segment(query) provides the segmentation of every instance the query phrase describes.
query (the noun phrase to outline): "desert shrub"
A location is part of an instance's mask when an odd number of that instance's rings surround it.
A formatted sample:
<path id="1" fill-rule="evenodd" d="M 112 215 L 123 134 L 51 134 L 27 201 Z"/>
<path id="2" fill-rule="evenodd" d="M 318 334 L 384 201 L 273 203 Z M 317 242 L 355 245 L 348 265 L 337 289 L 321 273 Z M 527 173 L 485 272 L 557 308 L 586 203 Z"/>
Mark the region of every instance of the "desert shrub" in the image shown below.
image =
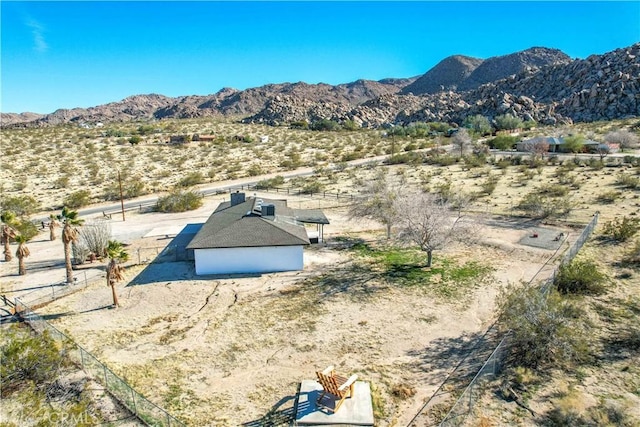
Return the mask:
<path id="1" fill-rule="evenodd" d="M 318 193 L 322 191 L 324 187 L 322 183 L 314 179 L 312 179 L 305 182 L 300 191 L 303 194 L 311 194 Z"/>
<path id="2" fill-rule="evenodd" d="M 486 163 L 486 157 L 482 154 L 478 155 L 466 155 L 463 157 L 464 163 L 467 168 L 475 168 L 484 166 Z"/>
<path id="3" fill-rule="evenodd" d="M 636 218 L 631 218 L 625 216 L 621 219 L 617 217 L 613 220 L 606 223 L 603 228 L 603 235 L 608 237 L 617 242 L 624 242 L 628 240 L 638 233 L 640 226 L 640 219 Z"/>
<path id="4" fill-rule="evenodd" d="M 616 183 L 624 188 L 632 189 L 636 189 L 640 188 L 640 178 L 636 177 L 627 174 L 621 173 L 623 174 L 618 175 L 616 179 Z"/>
<path id="5" fill-rule="evenodd" d="M 83 227 L 79 228 L 78 240 L 72 246 L 77 255 L 76 259 L 78 263 L 83 263 L 88 255 L 92 253 L 99 258 L 106 256 L 106 249 L 111 238 L 111 229 L 109 223 L 103 220 L 97 220 L 95 221 L 85 223 Z"/>
<path id="6" fill-rule="evenodd" d="M 40 208 L 39 204 L 33 196 L 23 195 L 13 196 L 4 197 L 0 198 L 0 205 L 2 211 L 10 211 L 14 212 L 18 216 L 27 216 L 37 212 Z"/>
<path id="7" fill-rule="evenodd" d="M 503 115 L 499 115 L 495 117 L 494 122 L 495 120 L 495 125 L 498 130 L 511 130 L 520 128 L 523 126 L 523 122 L 521 119 L 510 114 L 505 114 Z"/>
<path id="8" fill-rule="evenodd" d="M 15 391 L 32 383 L 40 387 L 54 380 L 62 363 L 62 357 L 57 348 L 55 343 L 46 332 L 39 336 L 31 333 L 27 333 L 18 326 L 14 326 L 7 331 L 6 342 L 0 349 L 2 363 L 0 367 L 1 397 L 7 397 Z"/>
<path id="9" fill-rule="evenodd" d="M 87 190 L 80 190 L 70 194 L 63 200 L 63 204 L 69 208 L 76 209 L 88 205 L 90 202 L 90 192 Z"/>
<path id="10" fill-rule="evenodd" d="M 138 179 L 123 183 L 122 194 L 124 199 L 128 199 L 138 197 L 142 195 L 146 194 L 146 188 L 145 183 Z M 110 201 L 113 200 L 120 200 L 120 189 L 118 183 L 115 183 L 106 188 L 103 196 L 104 200 Z"/>
<path id="11" fill-rule="evenodd" d="M 582 323 L 575 315 L 580 312 L 568 301 L 552 290 L 548 296 L 535 287 L 518 287 L 512 285 L 502 290 L 499 300 L 499 325 L 501 329 L 511 331 L 509 339 L 509 350 L 511 362 L 515 365 L 531 368 L 551 365 L 563 368 L 571 366 L 573 362 L 585 361 L 589 359 L 589 354 L 584 337 Z"/>
<path id="12" fill-rule="evenodd" d="M 489 175 L 486 179 L 481 185 L 483 193 L 490 195 L 494 192 L 500 179 L 501 178 L 497 175 Z"/>
<path id="13" fill-rule="evenodd" d="M 625 254 L 624 261 L 631 264 L 635 264 L 640 265 L 640 240 L 639 240 L 637 241 L 636 241 L 633 247 Z"/>
<path id="14" fill-rule="evenodd" d="M 156 209 L 160 212 L 172 213 L 175 212 L 183 212 L 200 208 L 203 203 L 203 196 L 199 193 L 192 191 L 188 191 L 174 190 L 169 194 L 158 199 Z"/>
<path id="15" fill-rule="evenodd" d="M 303 120 L 299 121 L 295 121 L 291 123 L 289 127 L 292 129 L 305 129 L 305 130 L 309 128 L 309 124 L 307 121 Z"/>
<path id="16" fill-rule="evenodd" d="M 147 135 L 155 132 L 157 130 L 151 125 L 142 125 L 138 127 L 136 132 L 140 135 Z"/>
<path id="17" fill-rule="evenodd" d="M 594 262 L 587 260 L 574 260 L 567 264 L 561 265 L 555 278 L 554 283 L 558 291 L 563 294 L 572 294 L 593 295 L 602 294 L 606 289 L 604 285 L 606 281 L 606 276 L 598 270 L 597 266 Z"/>
<path id="18" fill-rule="evenodd" d="M 495 166 L 503 170 L 508 168 L 508 167 L 512 165 L 512 162 L 508 159 L 503 159 L 505 158 L 498 160 L 495 162 Z"/>
<path id="19" fill-rule="evenodd" d="M 457 159 L 456 157 L 448 155 L 440 155 L 442 156 L 438 156 L 434 157 L 434 164 L 436 164 L 440 166 L 450 166 L 456 163 Z"/>
<path id="20" fill-rule="evenodd" d="M 310 129 L 316 131 L 336 131 L 341 129 L 340 124 L 334 121 L 326 119 L 321 119 L 310 124 Z"/>
<path id="21" fill-rule="evenodd" d="M 588 425 L 587 421 L 580 413 L 578 408 L 563 407 L 555 407 L 545 414 L 544 425 L 550 427 L 583 426 Z"/>
<path id="22" fill-rule="evenodd" d="M 393 165 L 396 164 L 409 164 L 414 165 L 422 163 L 423 159 L 422 154 L 415 152 L 404 152 L 406 153 L 395 154 L 386 159 L 384 163 Z"/>
<path id="23" fill-rule="evenodd" d="M 346 153 L 341 156 L 340 161 L 342 162 L 346 162 L 358 159 L 363 157 L 363 154 L 359 152 L 355 152 Z"/>
<path id="24" fill-rule="evenodd" d="M 561 185 L 545 184 L 538 188 L 538 192 L 541 194 L 544 194 L 550 197 L 562 197 L 567 195 L 570 190 L 566 187 Z"/>
<path id="25" fill-rule="evenodd" d="M 608 191 L 598 195 L 596 198 L 596 202 L 603 204 L 610 204 L 615 203 L 617 199 L 619 199 L 622 195 L 622 193 L 617 191 Z"/>
<path id="26" fill-rule="evenodd" d="M 248 169 L 247 172 L 249 176 L 257 176 L 262 174 L 263 172 L 263 170 L 260 165 L 256 164 L 252 164 Z"/>
<path id="27" fill-rule="evenodd" d="M 54 183 L 54 187 L 59 189 L 68 187 L 70 182 L 70 177 L 67 175 L 63 175 L 55 180 Z"/>
<path id="28" fill-rule="evenodd" d="M 142 139 L 141 138 L 139 135 L 132 135 L 128 140 L 128 142 L 132 145 L 136 145 L 140 143 Z"/>
<path id="29" fill-rule="evenodd" d="M 604 162 L 601 160 L 592 158 L 592 159 L 589 160 L 589 166 L 594 170 L 600 170 L 604 168 Z"/>
<path id="30" fill-rule="evenodd" d="M 284 177 L 280 176 L 282 175 L 278 175 L 272 178 L 262 180 L 256 183 L 255 188 L 258 189 L 268 189 L 275 188 L 282 185 L 285 182 Z"/>
<path id="31" fill-rule="evenodd" d="M 204 182 L 204 178 L 203 174 L 199 171 L 195 171 L 190 173 L 178 181 L 178 187 L 189 187 L 200 184 Z"/>
<path id="32" fill-rule="evenodd" d="M 494 138 L 487 141 L 486 143 L 491 149 L 506 150 L 511 150 L 516 146 L 518 139 L 517 137 L 505 135 L 499 135 Z"/>
<path id="33" fill-rule="evenodd" d="M 571 202 L 568 197 L 554 198 L 543 195 L 534 192 L 526 195 L 515 207 L 528 215 L 535 218 L 546 218 L 552 216 L 560 216 L 568 214 L 573 207 Z"/>

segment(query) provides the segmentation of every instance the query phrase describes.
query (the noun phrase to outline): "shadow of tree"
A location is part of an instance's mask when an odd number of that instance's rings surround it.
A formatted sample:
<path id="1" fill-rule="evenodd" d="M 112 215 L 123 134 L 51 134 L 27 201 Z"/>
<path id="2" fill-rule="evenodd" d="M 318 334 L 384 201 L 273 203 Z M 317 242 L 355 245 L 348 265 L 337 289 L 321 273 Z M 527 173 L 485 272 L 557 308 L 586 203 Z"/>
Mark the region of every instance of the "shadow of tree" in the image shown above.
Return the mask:
<path id="1" fill-rule="evenodd" d="M 260 427 L 283 426 L 290 426 L 295 420 L 296 414 L 297 394 L 293 396 L 287 396 L 281 399 L 263 416 L 258 419 L 243 423 L 242 426 L 249 427 Z"/>

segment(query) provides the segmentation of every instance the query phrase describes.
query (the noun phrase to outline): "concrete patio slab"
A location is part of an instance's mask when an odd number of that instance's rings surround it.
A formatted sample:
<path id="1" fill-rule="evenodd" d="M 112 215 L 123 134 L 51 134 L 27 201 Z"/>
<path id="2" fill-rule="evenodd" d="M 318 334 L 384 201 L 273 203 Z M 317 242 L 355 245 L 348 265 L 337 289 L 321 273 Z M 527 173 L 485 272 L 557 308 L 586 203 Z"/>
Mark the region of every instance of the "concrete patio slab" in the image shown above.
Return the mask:
<path id="1" fill-rule="evenodd" d="M 298 426 L 312 426 L 316 425 L 320 426 L 374 426 L 374 421 L 370 385 L 368 382 L 358 381 L 355 383 L 354 396 L 346 399 L 338 411 L 333 413 L 322 407 L 319 407 L 316 402 L 322 392 L 322 387 L 316 380 L 305 380 L 301 383 L 296 414 L 296 421 Z M 323 399 L 323 403 L 331 407 L 335 404 L 332 398 L 327 396 Z"/>

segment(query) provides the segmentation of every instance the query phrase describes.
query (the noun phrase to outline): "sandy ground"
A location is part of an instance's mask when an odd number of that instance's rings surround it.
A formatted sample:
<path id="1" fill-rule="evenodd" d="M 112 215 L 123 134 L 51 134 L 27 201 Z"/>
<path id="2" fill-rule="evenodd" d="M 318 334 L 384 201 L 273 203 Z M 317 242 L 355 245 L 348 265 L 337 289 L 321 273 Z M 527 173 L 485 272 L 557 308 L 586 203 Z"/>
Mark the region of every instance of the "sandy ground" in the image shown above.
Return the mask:
<path id="1" fill-rule="evenodd" d="M 493 277 L 469 289 L 457 300 L 442 300 L 420 287 L 402 287 L 374 280 L 360 268 L 349 251 L 341 250 L 335 236 L 356 236 L 374 240 L 382 236 L 379 225 L 369 221 L 350 221 L 336 202 L 290 198 L 293 207 L 323 207 L 332 224 L 324 229 L 327 244 L 305 249 L 305 271 L 261 275 L 208 278 L 204 280 L 194 275 L 193 262 L 170 262 L 129 266 L 126 281 L 117 287 L 121 308 L 111 309 L 111 291 L 103 282 L 104 266 L 91 264 L 75 272 L 81 282 L 86 271 L 88 286 L 39 310 L 56 327 L 66 332 L 154 402 L 192 425 L 236 425 L 263 419 L 268 412 L 289 405 L 301 380 L 314 378 L 314 371 L 332 364 L 345 373 L 357 373 L 362 380 L 371 381 L 379 409 L 378 425 L 407 423 L 440 384 L 458 356 L 452 349 L 482 334 L 494 319 L 495 298 L 500 287 L 510 282 L 546 277 L 554 266 L 545 264 L 559 247 L 560 254 L 569 243 L 552 241 L 561 230 L 570 240 L 576 237 L 572 231 L 519 220 L 486 219 L 478 244 L 472 247 L 455 247 L 437 255 L 460 261 L 475 260 L 493 268 Z M 179 214 L 129 214 L 125 222 L 114 217 L 110 222 L 114 238 L 126 242 L 132 255 L 140 248 L 148 248 L 146 254 L 161 250 L 184 225 L 204 222 L 221 197 L 208 199 L 200 210 Z M 27 301 L 51 290 L 43 286 L 64 279 L 61 241 L 46 241 L 48 234 L 30 244 L 32 255 L 27 261 L 28 277 L 15 276 L 16 261 L 2 265 L 2 292 L 10 296 L 23 296 Z M 398 385 L 415 388 L 415 395 L 405 399 L 395 397 L 392 392 Z M 316 280 L 322 275 L 336 278 L 329 284 Z"/>

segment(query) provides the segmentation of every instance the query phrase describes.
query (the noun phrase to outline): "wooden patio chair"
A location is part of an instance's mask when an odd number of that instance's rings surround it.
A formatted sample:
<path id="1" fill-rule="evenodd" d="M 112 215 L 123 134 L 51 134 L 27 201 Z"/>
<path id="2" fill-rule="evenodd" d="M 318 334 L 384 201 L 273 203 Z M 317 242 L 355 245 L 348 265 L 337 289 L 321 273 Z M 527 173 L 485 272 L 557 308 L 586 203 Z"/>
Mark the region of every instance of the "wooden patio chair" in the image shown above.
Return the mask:
<path id="1" fill-rule="evenodd" d="M 318 381 L 323 388 L 323 391 L 317 401 L 317 404 L 334 413 L 337 412 L 344 401 L 347 397 L 352 397 L 354 393 L 354 384 L 358 377 L 356 373 L 347 379 L 335 373 L 333 366 L 329 366 L 323 372 L 316 372 L 318 379 Z M 334 408 L 322 404 L 322 400 L 327 393 L 333 395 L 335 400 Z"/>

